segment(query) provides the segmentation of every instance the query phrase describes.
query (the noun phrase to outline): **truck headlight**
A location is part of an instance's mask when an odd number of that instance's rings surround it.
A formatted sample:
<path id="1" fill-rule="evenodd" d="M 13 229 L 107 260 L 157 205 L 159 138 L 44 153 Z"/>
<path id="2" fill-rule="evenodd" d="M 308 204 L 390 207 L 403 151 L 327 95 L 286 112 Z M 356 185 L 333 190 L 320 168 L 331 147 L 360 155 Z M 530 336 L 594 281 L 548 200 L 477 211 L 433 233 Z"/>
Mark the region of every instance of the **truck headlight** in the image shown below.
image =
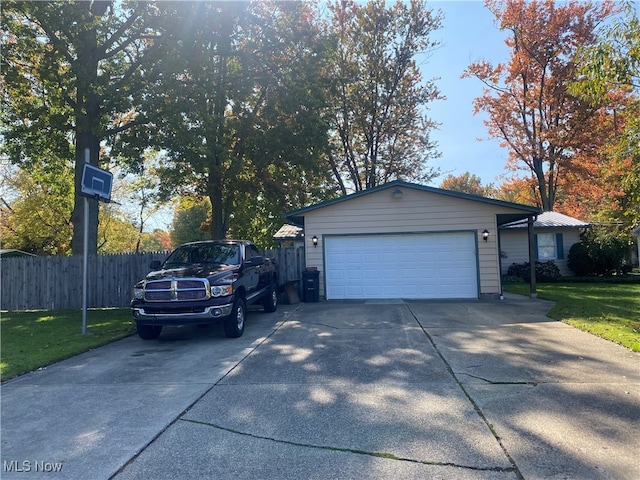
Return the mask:
<path id="1" fill-rule="evenodd" d="M 133 294 L 134 298 L 138 300 L 142 300 L 144 297 L 144 288 L 141 286 L 135 286 L 133 289 Z"/>
<path id="2" fill-rule="evenodd" d="M 220 286 L 215 286 L 211 287 L 211 293 L 213 297 L 216 297 L 232 295 L 233 291 L 233 289 L 232 285 L 224 285 Z"/>

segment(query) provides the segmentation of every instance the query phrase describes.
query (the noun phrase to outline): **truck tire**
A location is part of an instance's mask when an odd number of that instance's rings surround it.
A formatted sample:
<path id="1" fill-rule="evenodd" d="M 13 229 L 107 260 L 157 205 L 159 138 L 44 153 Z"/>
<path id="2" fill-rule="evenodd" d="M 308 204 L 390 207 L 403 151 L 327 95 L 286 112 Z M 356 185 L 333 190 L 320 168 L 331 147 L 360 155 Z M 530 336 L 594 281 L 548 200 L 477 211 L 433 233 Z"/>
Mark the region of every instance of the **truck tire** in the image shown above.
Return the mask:
<path id="1" fill-rule="evenodd" d="M 137 332 L 140 338 L 144 340 L 152 340 L 157 339 L 160 335 L 163 327 L 159 326 L 145 325 L 137 324 Z"/>
<path id="2" fill-rule="evenodd" d="M 225 335 L 229 338 L 237 338 L 242 336 L 244 331 L 245 318 L 246 314 L 246 308 L 244 300 L 241 298 L 237 298 L 234 302 L 231 314 L 224 322 L 224 329 Z"/>
<path id="3" fill-rule="evenodd" d="M 278 303 L 277 294 L 277 289 L 275 284 L 276 283 L 272 281 L 268 289 L 265 293 L 263 299 L 263 307 L 265 312 L 271 313 L 276 311 Z"/>

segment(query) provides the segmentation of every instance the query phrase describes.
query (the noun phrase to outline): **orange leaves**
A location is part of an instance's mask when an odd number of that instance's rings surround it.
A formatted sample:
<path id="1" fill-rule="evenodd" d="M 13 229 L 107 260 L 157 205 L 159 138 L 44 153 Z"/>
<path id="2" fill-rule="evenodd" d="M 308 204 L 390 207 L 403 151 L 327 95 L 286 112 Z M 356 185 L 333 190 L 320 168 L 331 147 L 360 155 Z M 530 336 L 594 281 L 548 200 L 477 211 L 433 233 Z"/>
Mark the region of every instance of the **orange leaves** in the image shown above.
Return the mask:
<path id="1" fill-rule="evenodd" d="M 509 168 L 528 170 L 536 182 L 536 192 L 539 203 L 544 210 L 552 210 L 557 200 L 557 194 L 564 175 L 570 175 L 575 164 L 572 159 L 583 150 L 593 152 L 597 146 L 606 143 L 606 134 L 596 137 L 598 110 L 570 94 L 567 87 L 578 74 L 572 58 L 580 47 L 593 43 L 596 37 L 596 27 L 614 11 L 614 4 L 609 0 L 596 4 L 572 0 L 565 3 L 558 3 L 552 0 L 536 1 L 513 0 L 507 1 L 487 0 L 485 6 L 495 14 L 498 25 L 511 33 L 506 42 L 512 52 L 507 64 L 494 66 L 485 61 L 473 63 L 467 69 L 464 76 L 477 78 L 485 84 L 484 94 L 475 100 L 475 112 L 484 111 L 490 116 L 486 123 L 490 135 L 501 140 L 503 146 L 509 149 Z"/>

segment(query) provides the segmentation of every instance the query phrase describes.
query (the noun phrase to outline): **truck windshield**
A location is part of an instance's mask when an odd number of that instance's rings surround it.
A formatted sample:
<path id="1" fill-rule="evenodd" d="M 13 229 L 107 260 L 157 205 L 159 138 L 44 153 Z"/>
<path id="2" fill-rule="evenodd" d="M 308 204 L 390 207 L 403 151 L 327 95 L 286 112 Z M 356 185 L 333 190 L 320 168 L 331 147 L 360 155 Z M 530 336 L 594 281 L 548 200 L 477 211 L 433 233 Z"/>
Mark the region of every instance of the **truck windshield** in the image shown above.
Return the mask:
<path id="1" fill-rule="evenodd" d="M 177 248 L 165 261 L 164 268 L 173 268 L 186 265 L 198 263 L 219 264 L 236 265 L 240 263 L 239 245 L 233 245 L 210 243 L 212 244 L 200 244 L 184 245 Z"/>

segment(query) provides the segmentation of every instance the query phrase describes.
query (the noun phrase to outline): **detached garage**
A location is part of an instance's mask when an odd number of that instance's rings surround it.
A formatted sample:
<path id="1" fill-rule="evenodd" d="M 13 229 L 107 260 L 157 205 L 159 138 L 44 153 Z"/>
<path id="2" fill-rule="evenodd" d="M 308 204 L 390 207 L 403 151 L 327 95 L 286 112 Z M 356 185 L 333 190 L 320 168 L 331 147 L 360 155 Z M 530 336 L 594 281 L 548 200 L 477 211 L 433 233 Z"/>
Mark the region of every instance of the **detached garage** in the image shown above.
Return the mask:
<path id="1" fill-rule="evenodd" d="M 372 189 L 313 205 L 287 214 L 289 220 L 304 228 L 306 266 L 320 271 L 320 295 L 328 300 L 355 299 L 440 299 L 473 298 L 501 293 L 498 227 L 507 223 L 532 217 L 540 212 L 537 208 L 399 181 L 395 181 Z"/>

